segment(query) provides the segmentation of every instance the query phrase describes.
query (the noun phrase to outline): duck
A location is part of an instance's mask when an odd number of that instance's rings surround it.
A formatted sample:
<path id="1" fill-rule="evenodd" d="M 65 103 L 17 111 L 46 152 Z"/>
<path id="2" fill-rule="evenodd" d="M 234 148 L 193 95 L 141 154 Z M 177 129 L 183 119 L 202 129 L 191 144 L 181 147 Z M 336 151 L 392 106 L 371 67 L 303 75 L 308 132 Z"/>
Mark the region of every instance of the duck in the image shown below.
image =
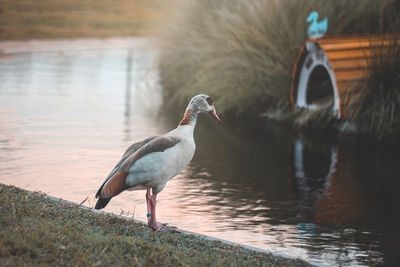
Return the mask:
<path id="1" fill-rule="evenodd" d="M 319 16 L 318 12 L 314 11 L 312 11 L 307 18 L 307 22 L 311 22 L 311 23 L 308 28 L 308 34 L 309 38 L 320 38 L 324 36 L 327 31 L 328 23 L 328 19 L 326 18 L 322 21 L 319 22 L 317 21 Z"/>
<path id="2" fill-rule="evenodd" d="M 157 221 L 156 216 L 157 195 L 163 190 L 169 180 L 176 176 L 179 173 L 190 163 L 194 155 L 196 147 L 193 135 L 199 113 L 207 113 L 219 123 L 222 121 L 217 114 L 213 100 L 208 95 L 200 94 L 193 97 L 190 101 L 178 126 L 169 132 L 159 136 L 152 136 L 133 144 L 127 148 L 122 157 L 106 178 L 98 190 L 95 196 L 98 199 L 95 206 L 96 210 L 101 209 L 107 206 L 111 199 L 126 190 L 146 190 L 145 196 L 147 207 L 147 226 L 157 231 L 168 231 L 176 227 L 171 227 L 166 223 L 161 223 Z"/>

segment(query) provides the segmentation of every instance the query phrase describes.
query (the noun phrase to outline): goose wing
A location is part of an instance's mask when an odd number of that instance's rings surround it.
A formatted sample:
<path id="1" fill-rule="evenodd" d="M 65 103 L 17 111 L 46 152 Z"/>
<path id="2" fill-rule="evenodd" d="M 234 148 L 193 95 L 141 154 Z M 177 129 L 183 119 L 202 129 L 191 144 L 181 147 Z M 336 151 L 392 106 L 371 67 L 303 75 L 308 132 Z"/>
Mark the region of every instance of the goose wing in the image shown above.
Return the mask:
<path id="1" fill-rule="evenodd" d="M 162 136 L 158 137 L 155 137 L 144 140 L 136 146 L 132 145 L 132 150 L 128 153 L 126 152 L 121 160 L 113 170 L 99 189 L 96 195 L 96 197 L 110 198 L 118 194 L 124 190 L 128 188 L 128 186 L 126 183 L 126 179 L 129 173 L 129 169 L 141 158 L 152 153 L 157 152 L 162 152 L 169 148 L 173 147 L 181 141 L 181 139 L 177 137 L 167 136 Z"/>
<path id="2" fill-rule="evenodd" d="M 135 143 L 128 147 L 126 151 L 124 153 L 121 159 L 117 164 L 106 178 L 105 180 L 99 189 L 96 194 L 96 198 L 100 197 L 101 192 L 104 186 L 110 179 L 112 177 L 117 173 L 121 166 L 125 161 L 125 160 L 131 156 L 142 147 L 157 137 L 158 136 L 153 136 L 136 143 Z"/>

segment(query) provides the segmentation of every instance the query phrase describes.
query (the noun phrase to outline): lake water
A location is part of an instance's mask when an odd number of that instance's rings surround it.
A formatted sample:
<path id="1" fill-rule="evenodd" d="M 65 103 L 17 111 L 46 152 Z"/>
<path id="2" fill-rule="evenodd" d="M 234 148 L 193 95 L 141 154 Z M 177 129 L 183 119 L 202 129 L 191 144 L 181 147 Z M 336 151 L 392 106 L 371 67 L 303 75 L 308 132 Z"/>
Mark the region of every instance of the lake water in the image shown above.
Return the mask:
<path id="1" fill-rule="evenodd" d="M 296 135 L 287 130 L 269 125 L 258 129 L 252 122 L 227 123 L 219 125 L 205 115 L 199 119 L 195 132 L 197 151 L 192 163 L 180 174 L 168 183 L 165 189 L 158 196 L 158 219 L 180 228 L 324 264 L 349 266 L 364 265 L 399 265 L 400 215 L 400 156 L 398 152 L 374 148 L 369 144 L 339 144 Z M 159 71 L 157 67 L 157 50 L 145 39 L 89 40 L 0 43 L 0 182 L 42 192 L 78 203 L 89 197 L 85 204 L 91 208 L 95 205 L 94 193 L 130 144 L 150 136 L 164 133 L 176 127 L 181 118 L 174 113 L 162 110 L 162 89 L 159 83 Z M 144 191 L 123 192 L 112 200 L 105 210 L 114 213 L 128 215 L 145 222 L 146 209 Z"/>

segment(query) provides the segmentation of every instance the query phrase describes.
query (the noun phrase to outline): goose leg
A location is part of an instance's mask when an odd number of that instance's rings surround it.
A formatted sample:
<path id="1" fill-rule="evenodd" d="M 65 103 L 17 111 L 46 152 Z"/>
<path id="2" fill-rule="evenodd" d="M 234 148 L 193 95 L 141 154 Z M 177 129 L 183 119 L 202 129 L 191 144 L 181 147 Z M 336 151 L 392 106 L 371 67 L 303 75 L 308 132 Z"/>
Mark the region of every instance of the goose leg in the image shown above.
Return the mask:
<path id="1" fill-rule="evenodd" d="M 156 200 L 157 194 L 155 194 L 151 196 L 150 204 L 151 202 L 151 216 L 149 222 L 148 227 L 150 227 L 157 231 L 169 231 L 176 228 L 177 227 L 168 226 L 167 223 L 161 223 L 156 221 L 156 208 L 157 198 Z"/>
<path id="2" fill-rule="evenodd" d="M 148 188 L 146 192 L 146 196 L 145 194 L 147 205 L 147 213 L 148 227 L 151 227 L 151 225 L 150 225 L 152 213 L 151 212 L 151 195 L 150 190 L 152 189 Z"/>

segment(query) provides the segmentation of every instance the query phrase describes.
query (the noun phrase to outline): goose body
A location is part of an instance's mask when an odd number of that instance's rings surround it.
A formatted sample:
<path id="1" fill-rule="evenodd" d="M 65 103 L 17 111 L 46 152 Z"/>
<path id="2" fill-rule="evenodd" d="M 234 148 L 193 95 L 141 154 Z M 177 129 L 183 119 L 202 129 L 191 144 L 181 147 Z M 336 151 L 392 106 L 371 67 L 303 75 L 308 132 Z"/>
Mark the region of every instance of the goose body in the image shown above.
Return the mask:
<path id="1" fill-rule="evenodd" d="M 184 169 L 190 162 L 194 155 L 196 146 L 194 141 L 193 134 L 197 119 L 198 114 L 204 112 L 210 113 L 216 120 L 220 122 L 215 110 L 212 100 L 206 95 L 201 94 L 192 98 L 186 110 L 183 118 L 177 128 L 163 135 L 154 137 L 154 136 L 133 144 L 127 149 L 118 163 L 107 177 L 99 189 L 96 195 L 99 199 L 96 204 L 95 208 L 98 209 L 104 208 L 112 198 L 125 190 L 146 190 L 146 196 L 148 212 L 148 226 L 156 230 L 168 229 L 166 225 L 156 222 L 156 217 L 155 210 L 157 194 L 162 191 L 168 181 Z"/>
<path id="2" fill-rule="evenodd" d="M 126 180 L 127 185 L 133 190 L 141 189 L 136 187 L 140 185 L 146 188 L 153 188 L 153 194 L 160 192 L 166 183 L 175 176 L 187 166 L 193 158 L 195 151 L 195 143 L 193 137 L 193 127 L 187 126 L 179 126 L 178 128 L 162 136 L 157 137 L 148 145 L 156 144 L 159 142 L 164 142 L 165 139 L 170 140 L 175 143 L 173 146 L 163 151 L 155 152 L 150 153 L 140 159 L 129 168 L 129 173 Z"/>

